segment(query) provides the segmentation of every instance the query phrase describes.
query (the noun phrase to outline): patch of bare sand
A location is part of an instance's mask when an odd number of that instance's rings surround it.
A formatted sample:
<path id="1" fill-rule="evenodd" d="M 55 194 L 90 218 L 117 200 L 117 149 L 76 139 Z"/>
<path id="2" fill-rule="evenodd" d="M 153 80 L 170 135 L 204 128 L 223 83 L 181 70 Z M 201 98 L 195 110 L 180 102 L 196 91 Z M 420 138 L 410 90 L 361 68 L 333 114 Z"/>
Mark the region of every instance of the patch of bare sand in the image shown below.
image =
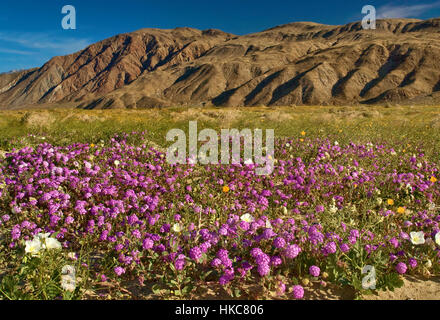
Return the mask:
<path id="1" fill-rule="evenodd" d="M 404 287 L 391 291 L 381 291 L 376 294 L 366 295 L 360 296 L 364 300 L 440 300 L 440 277 L 433 277 L 429 279 L 410 276 L 404 278 Z M 329 284 L 323 288 L 318 282 L 305 287 L 305 293 L 304 300 L 352 300 L 356 299 L 356 291 L 350 287 L 342 287 Z M 192 299 L 207 300 L 230 300 L 231 298 L 222 287 L 215 283 L 211 285 L 199 288 L 196 293 L 192 296 Z M 282 298 L 277 297 L 275 293 L 267 293 L 262 292 L 261 287 L 255 285 L 247 287 L 248 294 L 244 295 L 241 299 L 260 299 L 263 297 L 268 300 L 283 300 L 288 299 L 292 295 L 288 294 Z"/>
<path id="2" fill-rule="evenodd" d="M 243 285 L 241 289 L 241 296 L 238 298 L 232 298 L 225 289 L 217 282 L 209 282 L 202 284 L 197 284 L 194 291 L 190 295 L 182 299 L 211 301 L 209 300 L 217 300 L 221 301 L 234 299 L 237 300 L 286 300 L 291 299 L 292 293 L 288 292 L 282 297 L 278 297 L 275 292 L 270 292 L 263 289 L 263 287 L 257 284 L 251 284 Z M 166 293 L 166 290 L 160 290 L 160 292 L 153 293 L 153 283 L 146 283 L 141 287 L 136 280 L 124 282 L 119 290 L 124 299 L 139 300 L 180 300 L 180 298 L 172 294 Z M 355 291 L 347 286 L 343 288 L 330 285 L 324 288 L 317 283 L 312 284 L 305 288 L 305 300 L 353 300 L 355 297 Z M 101 283 L 98 290 L 94 292 L 88 292 L 85 299 L 99 299 L 99 295 L 108 297 L 109 294 L 116 289 L 116 285 L 109 283 Z"/>
<path id="3" fill-rule="evenodd" d="M 363 300 L 440 300 L 440 276 L 428 278 L 409 276 L 404 277 L 404 286 L 393 291 L 380 292 L 376 295 L 367 295 L 363 296 Z"/>
<path id="4" fill-rule="evenodd" d="M 404 287 L 392 291 L 380 291 L 375 294 L 363 295 L 360 299 L 367 300 L 440 300 L 440 277 L 432 277 L 428 279 L 422 277 L 406 276 L 404 279 Z M 305 293 L 304 300 L 352 300 L 356 299 L 356 293 L 354 289 L 350 287 L 342 287 L 330 284 L 324 287 L 317 283 L 312 283 L 305 287 Z M 128 281 L 122 285 L 120 289 L 124 299 L 143 300 L 179 300 L 180 298 L 173 295 L 156 293 L 152 291 L 153 283 L 147 283 L 141 287 L 137 281 Z M 224 288 L 216 282 L 210 282 L 202 284 L 197 284 L 196 288 L 190 296 L 183 299 L 198 300 L 230 300 L 232 299 Z M 292 299 L 290 291 L 281 298 L 277 296 L 275 292 L 270 292 L 263 290 L 262 286 L 255 284 L 249 284 L 242 287 L 242 296 L 236 300 L 285 300 Z M 86 295 L 86 299 L 99 299 L 98 293 L 106 295 L 116 288 L 109 283 L 101 284 L 101 289 L 94 293 Z"/>

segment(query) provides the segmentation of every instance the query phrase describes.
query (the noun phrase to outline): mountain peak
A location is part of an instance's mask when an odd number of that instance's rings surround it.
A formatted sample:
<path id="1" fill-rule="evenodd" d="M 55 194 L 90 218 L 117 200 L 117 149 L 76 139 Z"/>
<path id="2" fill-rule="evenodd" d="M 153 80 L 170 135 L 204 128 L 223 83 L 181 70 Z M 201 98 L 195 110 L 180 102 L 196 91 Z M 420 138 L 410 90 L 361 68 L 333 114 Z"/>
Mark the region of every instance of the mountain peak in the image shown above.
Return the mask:
<path id="1" fill-rule="evenodd" d="M 0 107 L 5 108 L 46 104 L 68 104 L 86 108 L 142 108 L 171 105 L 198 105 L 211 104 L 225 106 L 335 104 L 434 101 L 439 98 L 440 86 L 440 64 L 437 59 L 440 54 L 440 19 L 421 20 L 413 19 L 385 19 L 377 21 L 377 30 L 362 30 L 361 21 L 335 26 L 309 22 L 296 22 L 278 26 L 261 32 L 242 36 L 238 36 L 215 29 L 201 30 L 185 27 L 166 30 L 158 29 L 143 29 L 115 36 L 96 43 L 74 54 L 53 58 L 40 68 L 0 75 Z"/>

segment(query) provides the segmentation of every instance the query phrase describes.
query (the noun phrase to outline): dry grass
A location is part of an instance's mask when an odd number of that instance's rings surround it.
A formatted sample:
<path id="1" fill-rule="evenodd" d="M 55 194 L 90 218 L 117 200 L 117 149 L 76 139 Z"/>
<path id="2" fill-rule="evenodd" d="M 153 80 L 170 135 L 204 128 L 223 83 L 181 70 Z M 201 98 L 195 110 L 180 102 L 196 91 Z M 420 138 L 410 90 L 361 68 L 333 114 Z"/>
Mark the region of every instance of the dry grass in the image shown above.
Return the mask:
<path id="1" fill-rule="evenodd" d="M 73 141 L 95 143 L 121 132 L 146 131 L 149 135 L 149 139 L 158 145 L 166 145 L 166 133 L 173 128 L 187 130 L 189 121 L 198 120 L 200 129 L 208 127 L 217 130 L 231 128 L 246 128 L 275 129 L 276 136 L 296 136 L 304 130 L 308 136 L 330 137 L 336 135 L 339 141 L 350 140 L 364 141 L 377 139 L 381 141 L 406 140 L 410 143 L 422 143 L 432 151 L 438 148 L 440 120 L 440 108 L 431 106 L 340 106 L 297 106 L 291 107 L 220 108 L 213 107 L 148 109 L 142 110 L 82 110 L 69 108 L 32 110 L 0 111 L 0 149 L 7 150 L 30 142 L 24 139 L 28 134 L 45 135 L 52 144 L 67 144 Z"/>

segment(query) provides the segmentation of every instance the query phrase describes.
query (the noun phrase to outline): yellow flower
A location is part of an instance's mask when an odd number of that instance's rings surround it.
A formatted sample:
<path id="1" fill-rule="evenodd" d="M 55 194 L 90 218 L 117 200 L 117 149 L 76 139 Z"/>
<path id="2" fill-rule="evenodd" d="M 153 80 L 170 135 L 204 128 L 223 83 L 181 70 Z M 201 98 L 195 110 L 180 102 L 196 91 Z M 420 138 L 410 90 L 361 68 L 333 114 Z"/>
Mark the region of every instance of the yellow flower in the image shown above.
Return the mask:
<path id="1" fill-rule="evenodd" d="M 300 142 L 304 142 L 304 139 L 300 139 Z"/>
<path id="2" fill-rule="evenodd" d="M 432 176 L 430 180 L 433 184 L 434 183 L 437 182 L 437 178 L 434 176 Z"/>
<path id="3" fill-rule="evenodd" d="M 231 190 L 230 189 L 228 186 L 224 186 L 223 188 L 223 192 L 226 193 L 227 193 Z"/>
<path id="4" fill-rule="evenodd" d="M 304 132 L 303 130 L 301 133 L 302 136 L 305 136 L 306 134 L 305 130 Z"/>
<path id="5" fill-rule="evenodd" d="M 404 207 L 400 207 L 397 209 L 397 213 L 401 214 L 405 213 L 405 208 Z"/>
<path id="6" fill-rule="evenodd" d="M 95 144 L 91 144 L 90 146 L 91 148 L 95 148 Z"/>
<path id="7" fill-rule="evenodd" d="M 394 200 L 392 199 L 388 199 L 387 201 L 388 205 L 392 206 L 393 204 L 394 206 Z"/>

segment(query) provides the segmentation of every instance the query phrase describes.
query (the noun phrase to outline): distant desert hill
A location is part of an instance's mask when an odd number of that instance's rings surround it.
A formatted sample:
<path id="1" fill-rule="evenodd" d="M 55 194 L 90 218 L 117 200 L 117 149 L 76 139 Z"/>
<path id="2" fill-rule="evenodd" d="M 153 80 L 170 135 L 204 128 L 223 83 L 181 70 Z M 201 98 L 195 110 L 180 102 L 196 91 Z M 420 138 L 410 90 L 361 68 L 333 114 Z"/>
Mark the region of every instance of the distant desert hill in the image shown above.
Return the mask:
<path id="1" fill-rule="evenodd" d="M 339 26 L 333 26 L 304 22 L 287 24 L 249 35 L 237 36 L 217 30 L 199 30 L 188 28 L 179 28 L 172 30 L 146 29 L 113 37 L 94 44 L 79 52 L 61 57 L 55 57 L 40 68 L 0 75 L 0 108 L 67 103 L 81 108 L 146 108 L 158 106 L 189 105 L 245 106 L 266 105 L 270 106 L 307 105 L 375 104 L 388 102 L 401 103 L 423 101 L 440 102 L 440 20 L 389 19 L 377 21 L 377 30 L 363 30 L 360 22 Z"/>

